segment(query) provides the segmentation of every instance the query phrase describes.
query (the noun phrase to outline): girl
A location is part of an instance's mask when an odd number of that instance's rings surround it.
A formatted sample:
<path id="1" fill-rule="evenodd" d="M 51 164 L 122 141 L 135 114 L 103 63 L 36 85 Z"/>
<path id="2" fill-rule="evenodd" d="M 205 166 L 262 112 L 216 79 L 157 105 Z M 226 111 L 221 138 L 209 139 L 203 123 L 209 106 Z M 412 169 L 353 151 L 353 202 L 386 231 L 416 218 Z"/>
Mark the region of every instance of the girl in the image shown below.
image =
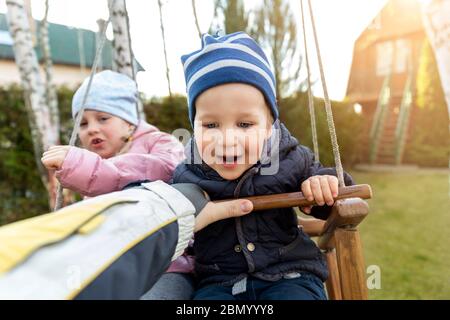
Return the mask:
<path id="1" fill-rule="evenodd" d="M 111 71 L 104 71 L 94 76 L 81 123 L 79 134 L 82 148 L 67 146 L 54 146 L 43 154 L 42 161 L 46 168 L 56 170 L 56 175 L 62 186 L 89 197 L 120 190 L 131 182 L 143 180 L 156 180 L 169 181 L 177 164 L 184 159 L 183 146 L 176 138 L 160 131 L 155 127 L 138 118 L 136 107 L 137 97 L 137 90 L 135 82 L 127 76 Z M 72 103 L 72 114 L 74 119 L 81 109 L 88 83 L 87 78 L 75 94 Z"/>

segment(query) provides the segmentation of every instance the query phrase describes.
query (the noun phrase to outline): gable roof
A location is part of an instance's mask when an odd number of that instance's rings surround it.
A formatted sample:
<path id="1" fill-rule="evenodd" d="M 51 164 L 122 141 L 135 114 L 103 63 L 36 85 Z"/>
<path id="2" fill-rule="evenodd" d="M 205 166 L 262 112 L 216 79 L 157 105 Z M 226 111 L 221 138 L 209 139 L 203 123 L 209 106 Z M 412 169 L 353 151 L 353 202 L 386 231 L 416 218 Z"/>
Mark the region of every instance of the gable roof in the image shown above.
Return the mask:
<path id="1" fill-rule="evenodd" d="M 424 32 L 419 1 L 414 0 L 389 0 L 386 4 L 368 26 L 357 39 L 356 46 L 365 48 L 376 42 L 394 39 L 407 36 L 411 34 Z"/>
<path id="2" fill-rule="evenodd" d="M 78 28 L 74 28 L 59 24 L 49 23 L 48 26 L 51 57 L 54 64 L 59 64 L 77 66 L 81 65 L 79 42 L 81 37 L 83 47 L 84 63 L 87 68 L 91 68 L 95 59 L 96 47 L 96 40 L 97 34 L 89 30 Z M 9 34 L 7 21 L 5 14 L 0 14 L 0 59 L 14 60 L 14 53 L 12 45 L 12 40 Z M 112 41 L 106 40 L 102 53 L 102 63 L 100 67 L 104 69 L 112 69 Z M 37 43 L 35 49 L 39 60 L 43 59 L 41 45 Z M 38 37 L 40 32 L 40 25 L 39 21 L 35 20 Z M 138 71 L 144 71 L 143 67 L 136 61 Z"/>
<path id="3" fill-rule="evenodd" d="M 366 102 L 373 102 L 378 100 L 382 86 L 388 71 L 381 72 L 377 72 L 377 67 L 380 62 L 386 61 L 383 53 L 392 58 L 393 65 L 403 61 L 404 67 L 399 68 L 403 71 L 397 71 L 393 72 L 390 84 L 391 97 L 402 97 L 407 76 L 407 66 L 408 62 L 412 62 L 414 66 L 413 70 L 417 70 L 423 39 L 426 35 L 424 29 L 422 21 L 420 3 L 416 0 L 389 0 L 373 20 L 357 39 L 354 45 L 352 64 L 347 85 L 346 95 L 351 101 Z M 400 55 L 393 56 L 394 50 L 385 52 L 383 47 L 377 45 L 390 41 L 393 49 L 395 42 L 399 40 L 406 40 L 406 43 L 401 41 L 399 49 Z M 408 61 L 406 57 L 410 56 L 412 60 Z"/>

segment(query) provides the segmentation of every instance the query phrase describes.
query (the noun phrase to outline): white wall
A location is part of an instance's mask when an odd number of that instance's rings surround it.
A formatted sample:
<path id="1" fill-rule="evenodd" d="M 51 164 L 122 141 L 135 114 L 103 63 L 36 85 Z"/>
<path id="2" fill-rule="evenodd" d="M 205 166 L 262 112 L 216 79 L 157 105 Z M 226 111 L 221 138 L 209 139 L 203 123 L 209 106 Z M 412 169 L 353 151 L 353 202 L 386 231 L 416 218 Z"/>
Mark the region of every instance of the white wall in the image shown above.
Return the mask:
<path id="1" fill-rule="evenodd" d="M 90 70 L 88 69 L 81 71 L 80 67 L 76 66 L 54 65 L 53 74 L 53 79 L 54 83 L 58 86 L 62 85 L 66 85 L 70 87 L 75 87 L 79 85 L 84 79 L 90 75 Z M 0 86 L 8 85 L 14 83 L 20 83 L 20 77 L 17 66 L 14 61 L 6 60 L 0 60 Z M 43 70 L 41 69 L 42 80 L 46 79 L 45 78 Z"/>

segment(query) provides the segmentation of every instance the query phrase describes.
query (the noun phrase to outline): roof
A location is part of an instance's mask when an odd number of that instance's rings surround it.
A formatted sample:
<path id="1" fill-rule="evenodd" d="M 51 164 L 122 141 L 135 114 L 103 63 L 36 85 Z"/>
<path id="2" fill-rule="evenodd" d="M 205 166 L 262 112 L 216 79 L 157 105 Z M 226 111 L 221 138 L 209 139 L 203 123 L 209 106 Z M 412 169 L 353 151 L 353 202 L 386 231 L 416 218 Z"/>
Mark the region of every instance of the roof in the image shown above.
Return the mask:
<path id="1" fill-rule="evenodd" d="M 86 67 L 91 68 L 94 61 L 96 50 L 96 40 L 97 34 L 90 30 L 69 27 L 64 25 L 49 23 L 48 25 L 51 54 L 52 60 L 54 64 L 81 66 L 81 61 L 79 45 L 79 40 L 82 39 L 84 58 L 84 63 Z M 0 59 L 14 60 L 14 54 L 12 46 L 12 40 L 9 34 L 8 27 L 5 14 L 0 14 Z M 106 40 L 102 53 L 102 63 L 101 67 L 104 69 L 112 69 L 112 41 Z M 42 60 L 42 50 L 39 42 L 35 47 L 38 59 Z M 36 19 L 36 23 L 37 32 L 39 35 L 40 29 L 40 25 Z M 137 60 L 138 71 L 144 70 Z"/>
<path id="2" fill-rule="evenodd" d="M 365 48 L 376 42 L 389 40 L 404 37 L 416 33 L 423 33 L 424 31 L 421 14 L 420 3 L 416 0 L 389 0 L 379 13 L 357 39 L 356 44 L 356 48 Z"/>
<path id="3" fill-rule="evenodd" d="M 416 71 L 420 57 L 420 52 L 425 33 L 422 21 L 420 3 L 416 0 L 389 0 L 355 42 L 351 69 L 347 85 L 347 97 L 352 101 L 364 102 L 377 101 L 387 72 L 385 67 L 380 73 L 377 65 L 388 65 L 392 63 L 385 59 L 391 55 L 391 60 L 395 59 L 395 65 L 400 64 L 404 66 L 400 68 L 401 71 L 395 70 L 390 86 L 391 94 L 394 97 L 402 96 L 404 92 L 404 87 L 407 76 L 407 66 L 410 61 Z M 398 49 L 386 51 L 379 45 L 385 42 L 391 42 L 391 48 L 395 45 Z M 412 58 L 409 62 L 407 57 Z M 393 51 L 397 52 L 395 56 Z"/>

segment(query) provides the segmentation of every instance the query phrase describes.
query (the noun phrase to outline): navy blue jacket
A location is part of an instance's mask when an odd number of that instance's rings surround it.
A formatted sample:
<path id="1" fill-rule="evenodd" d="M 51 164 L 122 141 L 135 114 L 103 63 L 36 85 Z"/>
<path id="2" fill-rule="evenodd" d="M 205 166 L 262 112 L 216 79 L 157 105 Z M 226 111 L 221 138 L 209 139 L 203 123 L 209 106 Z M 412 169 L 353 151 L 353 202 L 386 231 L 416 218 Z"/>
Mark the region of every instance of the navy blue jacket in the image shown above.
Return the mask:
<path id="1" fill-rule="evenodd" d="M 315 274 L 324 281 L 328 276 L 326 262 L 320 250 L 315 244 L 298 226 L 297 216 L 292 208 L 286 208 L 254 212 L 246 216 L 219 221 L 210 225 L 196 233 L 194 242 L 195 268 L 201 285 L 212 283 L 232 284 L 249 275 L 268 281 L 278 281 L 285 273 L 305 271 Z M 265 157 L 236 180 L 224 180 L 219 174 L 204 163 L 194 164 L 192 160 L 199 154 L 192 139 L 189 149 L 187 160 L 176 168 L 173 179 L 173 183 L 195 183 L 208 193 L 212 200 L 217 200 L 259 195 L 265 195 L 300 191 L 302 181 L 314 175 L 335 174 L 335 169 L 324 168 L 320 163 L 314 161 L 314 155 L 310 149 L 300 145 L 284 126 L 277 121 L 276 125 L 280 138 L 278 148 L 273 154 L 279 154 L 279 171 L 274 175 L 261 175 L 261 169 L 266 168 L 274 161 L 273 157 Z M 331 211 L 329 206 L 314 207 L 312 215 L 319 218 L 326 219 Z M 345 174 L 346 185 L 352 185 L 351 177 Z M 270 148 L 266 148 L 265 154 L 270 153 Z"/>

